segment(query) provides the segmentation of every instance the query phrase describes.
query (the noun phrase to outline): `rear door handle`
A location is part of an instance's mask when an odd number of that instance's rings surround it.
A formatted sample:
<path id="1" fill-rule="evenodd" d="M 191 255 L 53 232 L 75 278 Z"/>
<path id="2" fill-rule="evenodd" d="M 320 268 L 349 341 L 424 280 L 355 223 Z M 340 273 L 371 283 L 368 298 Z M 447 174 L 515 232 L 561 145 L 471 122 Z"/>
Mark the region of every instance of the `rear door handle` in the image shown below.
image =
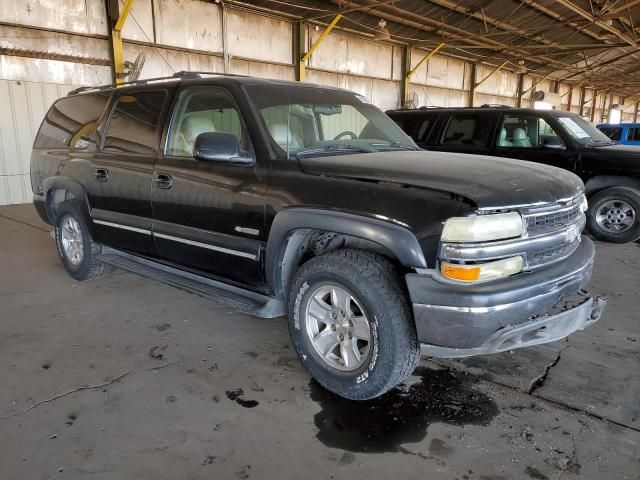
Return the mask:
<path id="1" fill-rule="evenodd" d="M 155 174 L 153 178 L 153 182 L 156 188 L 165 189 L 171 189 L 173 182 L 173 177 L 169 174 Z"/>
<path id="2" fill-rule="evenodd" d="M 94 174 L 96 182 L 97 181 L 104 182 L 108 181 L 108 178 L 109 174 L 107 169 L 105 168 L 99 168 L 97 169 L 96 169 Z"/>

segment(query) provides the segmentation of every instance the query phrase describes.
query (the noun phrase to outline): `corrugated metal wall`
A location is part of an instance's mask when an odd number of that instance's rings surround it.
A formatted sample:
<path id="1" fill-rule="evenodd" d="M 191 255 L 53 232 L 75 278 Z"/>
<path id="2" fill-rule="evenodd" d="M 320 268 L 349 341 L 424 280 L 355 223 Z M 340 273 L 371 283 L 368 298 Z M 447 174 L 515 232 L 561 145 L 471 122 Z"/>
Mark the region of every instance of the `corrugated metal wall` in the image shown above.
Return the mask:
<path id="1" fill-rule="evenodd" d="M 33 142 L 35 135 L 46 112 L 53 101 L 67 93 L 74 86 L 56 84 L 0 80 L 0 105 L 4 105 L 3 112 L 0 116 L 0 205 L 25 203 L 31 201 L 32 193 L 29 175 L 30 155 Z"/>

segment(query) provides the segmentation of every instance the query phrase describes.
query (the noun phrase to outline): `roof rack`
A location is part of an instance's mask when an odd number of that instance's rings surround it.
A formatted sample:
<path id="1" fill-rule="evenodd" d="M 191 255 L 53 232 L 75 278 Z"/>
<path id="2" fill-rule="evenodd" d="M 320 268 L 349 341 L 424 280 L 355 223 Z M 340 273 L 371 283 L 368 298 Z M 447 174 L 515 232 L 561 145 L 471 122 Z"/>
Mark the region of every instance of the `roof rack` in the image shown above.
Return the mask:
<path id="1" fill-rule="evenodd" d="M 503 104 L 484 104 L 479 107 L 481 108 L 515 108 L 511 106 Z"/>
<path id="2" fill-rule="evenodd" d="M 248 77 L 244 75 L 214 72 L 196 71 L 179 71 L 170 76 L 150 78 L 121 83 L 116 85 L 112 84 L 108 84 L 99 86 L 90 86 L 80 87 L 69 92 L 67 95 L 72 95 L 92 91 L 99 91 L 123 87 L 148 84 L 152 83 L 202 78 L 203 75 L 229 77 Z"/>

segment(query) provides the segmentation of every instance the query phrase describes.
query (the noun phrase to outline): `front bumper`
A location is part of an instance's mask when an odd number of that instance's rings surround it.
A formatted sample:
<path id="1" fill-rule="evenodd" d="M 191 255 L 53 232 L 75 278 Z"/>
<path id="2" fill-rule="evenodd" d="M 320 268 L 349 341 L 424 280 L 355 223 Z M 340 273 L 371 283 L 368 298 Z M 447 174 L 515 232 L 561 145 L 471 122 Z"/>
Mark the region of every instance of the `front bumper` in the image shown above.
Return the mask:
<path id="1" fill-rule="evenodd" d="M 424 355 L 439 357 L 460 357 L 499 352 L 558 340 L 577 330 L 585 328 L 599 319 L 606 304 L 605 298 L 590 298 L 584 290 L 591 277 L 595 253 L 593 242 L 584 236 L 579 246 L 571 256 L 549 267 L 484 284 L 460 284 L 449 281 L 435 270 L 425 274 L 408 274 L 406 278 L 413 309 L 417 331 Z"/>

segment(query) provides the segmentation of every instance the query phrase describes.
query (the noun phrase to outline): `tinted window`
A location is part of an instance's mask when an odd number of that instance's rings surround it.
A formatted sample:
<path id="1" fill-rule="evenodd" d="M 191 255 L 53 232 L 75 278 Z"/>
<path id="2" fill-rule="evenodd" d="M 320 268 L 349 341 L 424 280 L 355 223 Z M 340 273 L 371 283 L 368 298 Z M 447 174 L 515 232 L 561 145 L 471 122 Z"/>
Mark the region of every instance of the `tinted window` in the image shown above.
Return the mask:
<path id="1" fill-rule="evenodd" d="M 505 115 L 498 137 L 497 147 L 504 147 L 527 148 L 541 148 L 547 146 L 565 146 L 561 139 L 555 131 L 544 119 L 538 117 Z"/>
<path id="2" fill-rule="evenodd" d="M 155 150 L 157 139 L 157 129 L 159 120 L 166 94 L 166 91 L 149 91 L 123 95 L 118 100 L 109 121 L 105 137 L 104 150 L 109 151 L 145 154 L 152 154 Z"/>
<path id="3" fill-rule="evenodd" d="M 630 128 L 628 129 L 627 140 L 630 141 L 640 141 L 640 128 Z"/>
<path id="4" fill-rule="evenodd" d="M 250 148 L 240 115 L 233 97 L 225 90 L 213 87 L 206 87 L 202 88 L 193 88 L 182 91 L 176 108 L 168 138 L 166 152 L 169 155 L 192 157 L 196 139 L 201 133 L 215 132 L 232 134 L 237 138 L 242 151 L 248 152 Z"/>
<path id="5" fill-rule="evenodd" d="M 599 129 L 608 137 L 613 140 L 619 141 L 621 137 L 621 135 L 622 129 L 618 127 L 603 127 Z"/>
<path id="6" fill-rule="evenodd" d="M 490 140 L 492 119 L 484 117 L 480 114 L 466 114 L 453 116 L 449 121 L 444 135 L 442 140 L 442 144 L 447 145 L 454 145 L 484 147 L 488 146 Z"/>
<path id="7" fill-rule="evenodd" d="M 84 149 L 96 143 L 96 124 L 109 99 L 109 93 L 97 93 L 77 95 L 63 98 L 54 103 L 45 117 L 35 141 L 35 148 L 65 148 Z"/>

